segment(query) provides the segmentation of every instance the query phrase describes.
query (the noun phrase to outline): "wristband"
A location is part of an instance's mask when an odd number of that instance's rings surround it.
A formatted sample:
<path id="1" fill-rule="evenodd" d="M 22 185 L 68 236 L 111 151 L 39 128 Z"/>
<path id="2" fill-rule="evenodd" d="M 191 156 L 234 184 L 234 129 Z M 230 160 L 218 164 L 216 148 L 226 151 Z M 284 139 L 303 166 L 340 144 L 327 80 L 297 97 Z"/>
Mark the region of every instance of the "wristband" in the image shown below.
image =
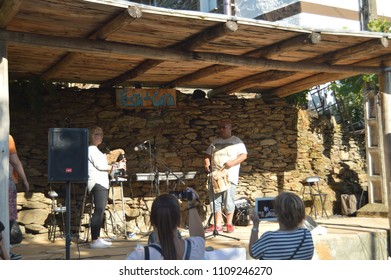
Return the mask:
<path id="1" fill-rule="evenodd" d="M 257 228 L 252 228 L 252 232 L 258 232 L 260 230 Z"/>

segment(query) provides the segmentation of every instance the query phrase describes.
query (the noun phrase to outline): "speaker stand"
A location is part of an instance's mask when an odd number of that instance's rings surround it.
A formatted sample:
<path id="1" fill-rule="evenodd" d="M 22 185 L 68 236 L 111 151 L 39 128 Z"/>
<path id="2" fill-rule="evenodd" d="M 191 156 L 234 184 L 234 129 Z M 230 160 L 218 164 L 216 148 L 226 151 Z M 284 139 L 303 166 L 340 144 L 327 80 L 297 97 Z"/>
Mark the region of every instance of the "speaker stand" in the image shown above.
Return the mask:
<path id="1" fill-rule="evenodd" d="M 70 260 L 70 249 L 71 239 L 70 228 L 70 224 L 71 218 L 70 220 L 71 200 L 71 182 L 69 181 L 66 183 L 68 184 L 66 190 L 66 224 L 65 228 L 66 244 L 66 260 Z"/>

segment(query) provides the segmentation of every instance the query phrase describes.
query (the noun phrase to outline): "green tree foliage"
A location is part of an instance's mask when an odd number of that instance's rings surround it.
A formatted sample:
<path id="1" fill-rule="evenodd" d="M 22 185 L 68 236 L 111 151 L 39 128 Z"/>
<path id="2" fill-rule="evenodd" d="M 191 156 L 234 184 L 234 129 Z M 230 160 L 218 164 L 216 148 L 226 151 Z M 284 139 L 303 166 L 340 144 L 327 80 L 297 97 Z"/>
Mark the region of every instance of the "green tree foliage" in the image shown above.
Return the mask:
<path id="1" fill-rule="evenodd" d="M 350 116 L 353 123 L 363 122 L 364 112 L 364 106 L 363 108 L 364 98 L 363 93 L 365 88 L 377 90 L 379 89 L 378 80 L 378 76 L 375 74 L 365 74 L 361 75 L 358 75 L 331 83 L 330 89 L 334 94 L 337 100 L 343 103 L 345 109 Z M 379 18 L 371 21 L 368 25 L 369 29 L 373 32 L 391 33 L 391 22 L 388 22 L 384 19 Z M 308 94 L 309 90 L 305 90 L 287 98 L 287 102 L 301 108 L 305 108 L 308 102 L 306 98 Z"/>
<path id="2" fill-rule="evenodd" d="M 391 31 L 391 22 L 387 22 L 386 19 L 378 18 L 380 19 L 375 19 L 369 22 L 368 25 L 369 30 L 373 32 L 377 32 L 390 33 Z"/>
<path id="3" fill-rule="evenodd" d="M 341 102 L 343 102 L 344 109 L 351 119 L 353 123 L 358 123 L 363 122 L 364 114 L 364 96 L 363 91 L 366 77 L 363 75 L 358 75 L 351 77 L 331 83 L 330 88 L 335 94 L 335 97 L 339 102 L 341 106 Z"/>

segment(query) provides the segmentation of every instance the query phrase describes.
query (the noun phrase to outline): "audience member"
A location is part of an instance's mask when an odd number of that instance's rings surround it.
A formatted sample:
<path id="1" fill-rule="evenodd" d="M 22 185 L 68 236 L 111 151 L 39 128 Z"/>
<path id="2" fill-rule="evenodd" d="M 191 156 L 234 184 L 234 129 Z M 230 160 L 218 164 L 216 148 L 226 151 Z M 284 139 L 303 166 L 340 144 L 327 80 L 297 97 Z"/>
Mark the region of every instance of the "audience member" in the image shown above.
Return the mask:
<path id="1" fill-rule="evenodd" d="M 314 252 L 314 246 L 311 233 L 307 228 L 300 228 L 305 218 L 305 207 L 303 201 L 295 194 L 291 192 L 283 192 L 275 198 L 274 208 L 276 212 L 279 225 L 279 229 L 275 231 L 267 231 L 258 239 L 259 226 L 260 220 L 255 210 L 253 212 L 251 218 L 253 222 L 253 226 L 250 237 L 249 244 L 249 250 L 250 254 L 254 259 L 269 260 L 308 260 L 312 259 Z"/>
<path id="2" fill-rule="evenodd" d="M 199 201 L 198 194 L 191 188 L 187 188 L 195 199 L 188 201 L 189 221 L 188 219 L 189 233 L 190 237 L 183 239 L 178 233 L 178 226 L 180 225 L 181 217 L 180 208 L 178 200 L 173 194 L 161 194 L 155 199 L 152 205 L 150 221 L 153 227 L 154 238 L 156 242 L 144 247 L 139 245 L 126 259 L 130 260 L 195 260 L 204 259 L 205 251 L 205 235 L 201 219 L 196 208 Z"/>

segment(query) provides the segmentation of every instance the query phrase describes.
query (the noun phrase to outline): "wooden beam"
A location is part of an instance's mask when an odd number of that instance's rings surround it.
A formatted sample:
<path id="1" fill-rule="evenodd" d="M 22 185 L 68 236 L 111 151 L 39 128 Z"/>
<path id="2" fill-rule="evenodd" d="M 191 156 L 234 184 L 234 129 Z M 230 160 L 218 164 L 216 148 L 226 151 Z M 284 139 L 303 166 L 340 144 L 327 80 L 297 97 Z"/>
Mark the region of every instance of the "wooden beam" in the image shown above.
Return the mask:
<path id="1" fill-rule="evenodd" d="M 262 84 L 268 81 L 275 81 L 284 78 L 288 77 L 294 74 L 296 72 L 282 71 L 275 71 L 273 70 L 265 72 L 256 74 L 236 81 L 214 89 L 208 92 L 208 97 L 212 97 L 223 93 L 230 94 L 228 93 L 239 92 L 244 89 L 250 88 L 254 85 Z"/>
<path id="2" fill-rule="evenodd" d="M 22 0 L 2 0 L 0 4 L 0 28 L 5 28 L 7 27 L 9 23 L 19 11 Z"/>
<path id="3" fill-rule="evenodd" d="M 385 37 L 380 39 L 375 39 L 346 49 L 316 58 L 302 61 L 296 63 L 323 63 L 327 62 L 333 64 L 342 63 L 348 57 L 352 55 L 359 56 L 368 56 L 368 53 L 379 50 L 379 48 L 384 48 L 388 47 L 388 41 Z M 247 56 L 265 56 L 268 58 L 276 58 L 280 55 L 296 49 L 304 44 L 319 44 L 321 39 L 320 34 L 318 33 L 312 33 L 309 35 L 301 35 L 294 38 L 273 45 L 268 47 L 246 53 Z M 188 82 L 199 79 L 209 75 L 235 68 L 228 66 L 217 65 L 205 68 L 194 73 L 183 77 L 171 82 L 170 85 L 175 86 L 182 85 Z M 254 81 L 253 84 L 257 84 L 256 82 L 258 75 L 265 75 L 265 72 L 254 75 L 255 79 L 250 77 L 236 81 L 222 87 L 214 89 L 208 93 L 210 97 L 224 93 L 227 94 L 245 89 L 244 84 L 246 82 Z M 260 78 L 258 84 L 264 81 Z M 292 76 L 296 72 L 290 72 Z"/>
<path id="4" fill-rule="evenodd" d="M 128 44 L 124 43 L 90 40 L 92 39 L 60 37 L 19 32 L 3 30 L 0 30 L 0 40 L 4 40 L 15 43 L 43 46 L 72 52 L 76 51 L 80 52 L 106 54 L 104 53 L 137 56 L 149 59 L 177 61 L 203 61 L 209 63 L 236 66 L 241 66 L 256 69 L 266 70 L 267 69 L 273 70 L 294 71 L 310 71 L 334 73 L 354 73 L 358 74 L 369 73 L 373 73 L 377 74 L 383 72 L 382 67 L 339 65 L 333 65 L 308 63 L 287 62 L 233 55 L 228 54 L 201 52 L 189 52 L 185 51 Z"/>
<path id="5" fill-rule="evenodd" d="M 264 47 L 254 51 L 252 51 L 246 54 L 248 56 L 253 56 L 266 58 L 271 59 L 277 59 L 281 56 L 292 51 L 296 51 L 298 49 L 303 47 L 303 45 L 318 45 L 321 41 L 321 37 L 320 33 L 315 32 L 308 34 L 300 35 L 290 39 L 282 41 L 267 47 Z"/>
<path id="6" fill-rule="evenodd" d="M 237 23 L 232 21 L 228 21 L 226 22 L 212 27 L 203 32 L 196 34 L 183 42 L 170 46 L 174 49 L 191 51 L 216 39 L 224 36 L 228 34 L 236 31 L 238 27 Z M 135 68 L 125 73 L 102 84 L 102 87 L 111 87 L 115 85 L 119 85 L 127 80 L 133 79 L 142 74 L 155 67 L 164 61 L 161 60 L 146 60 L 140 64 Z"/>
<path id="7" fill-rule="evenodd" d="M 325 61 L 331 64 L 337 64 L 342 63 L 348 57 L 354 55 L 358 57 L 368 56 L 368 53 L 375 52 L 382 48 L 388 48 L 388 39 L 382 38 L 378 39 L 371 40 L 355 46 L 334 52 L 331 54 L 325 55 L 321 57 L 313 60 L 316 62 Z M 346 73 L 345 75 L 337 74 L 333 74 L 321 73 L 284 86 L 272 91 L 267 92 L 281 97 L 285 97 L 289 95 L 293 92 L 299 92 L 310 88 L 313 86 L 317 85 L 334 80 L 344 79 L 358 74 L 354 73 Z M 360 63 L 356 65 L 364 65 L 372 60 L 372 59 L 360 62 Z"/>
<path id="8" fill-rule="evenodd" d="M 369 53 L 377 52 L 381 49 L 388 48 L 389 44 L 387 38 L 384 37 L 379 39 L 375 39 L 356 45 L 345 49 L 339 50 L 331 55 L 324 55 L 325 60 L 330 64 L 342 64 L 346 60 L 350 60 L 352 56 L 358 57 L 368 56 Z"/>
<path id="9" fill-rule="evenodd" d="M 288 96 L 293 94 L 291 93 L 298 93 L 298 92 L 312 88 L 314 86 L 323 84 L 328 82 L 342 79 L 357 75 L 357 73 L 351 73 L 345 72 L 347 73 L 322 73 L 311 76 L 280 87 L 277 89 L 265 92 L 265 93 L 269 94 L 273 94 L 278 96 L 282 98 Z"/>
<path id="10" fill-rule="evenodd" d="M 126 81 L 127 80 L 133 79 L 162 63 L 164 61 L 158 60 L 153 60 L 149 59 L 144 61 L 137 66 L 133 69 L 118 76 L 101 84 L 100 88 L 105 88 L 112 87 L 115 85 L 119 85 Z"/>
<path id="11" fill-rule="evenodd" d="M 182 76 L 183 77 L 177 79 L 170 82 L 167 87 L 175 87 L 179 85 L 186 85 L 186 83 L 206 77 L 227 71 L 227 70 L 235 68 L 234 66 L 226 65 L 221 65 L 217 64 L 199 70 L 188 75 Z"/>
<path id="12" fill-rule="evenodd" d="M 110 21 L 105 25 L 101 28 L 88 37 L 91 39 L 104 40 L 105 40 L 112 34 L 120 30 L 121 30 L 134 21 L 142 17 L 142 11 L 137 7 L 133 6 L 129 6 L 126 10 Z"/>
<path id="13" fill-rule="evenodd" d="M 237 31 L 238 27 L 237 23 L 233 21 L 229 21 L 209 28 L 205 31 L 195 35 L 183 42 L 181 42 L 173 46 L 176 49 L 180 49 L 188 51 L 192 51 L 212 41 L 225 36 L 236 31 Z"/>
<path id="14" fill-rule="evenodd" d="M 384 48 L 388 47 L 388 39 L 382 38 L 368 41 L 345 49 L 341 51 L 335 52 L 318 57 L 313 59 L 307 59 L 296 63 L 324 63 L 324 62 L 332 64 L 340 63 L 348 57 L 355 55 L 359 57 L 364 56 L 368 56 L 368 52 L 369 53 L 373 51 L 378 51 L 379 48 Z M 210 97 L 216 95 L 224 93 L 227 94 L 240 91 L 242 89 L 244 89 L 242 85 L 245 80 L 252 77 L 248 77 L 244 79 L 238 80 L 222 87 L 214 89 L 208 93 Z M 292 76 L 296 72 L 290 72 Z M 257 73 L 254 77 L 258 77 Z M 262 82 L 261 80 L 258 84 Z"/>
<path id="15" fill-rule="evenodd" d="M 321 38 L 319 33 L 313 33 L 309 34 L 300 35 L 288 40 L 271 45 L 273 46 L 266 47 L 245 53 L 244 56 L 259 57 L 268 56 L 268 58 L 275 57 L 293 50 L 296 50 L 304 44 L 319 44 Z M 214 65 L 197 71 L 188 75 L 182 77 L 170 82 L 168 87 L 174 87 L 179 85 L 183 85 L 191 81 L 197 80 L 214 74 L 219 73 L 235 68 L 234 66 L 226 66 L 222 67 L 222 65 Z"/>
<path id="16" fill-rule="evenodd" d="M 127 9 L 98 30 L 94 32 L 87 37 L 90 39 L 95 39 L 104 40 L 108 38 L 112 34 L 122 29 L 126 26 L 142 16 L 141 10 L 137 7 L 129 6 Z M 41 77 L 44 80 L 49 80 L 60 72 L 80 57 L 80 53 L 74 52 L 66 55 L 62 60 L 58 62 L 45 72 Z"/>

